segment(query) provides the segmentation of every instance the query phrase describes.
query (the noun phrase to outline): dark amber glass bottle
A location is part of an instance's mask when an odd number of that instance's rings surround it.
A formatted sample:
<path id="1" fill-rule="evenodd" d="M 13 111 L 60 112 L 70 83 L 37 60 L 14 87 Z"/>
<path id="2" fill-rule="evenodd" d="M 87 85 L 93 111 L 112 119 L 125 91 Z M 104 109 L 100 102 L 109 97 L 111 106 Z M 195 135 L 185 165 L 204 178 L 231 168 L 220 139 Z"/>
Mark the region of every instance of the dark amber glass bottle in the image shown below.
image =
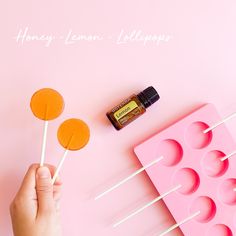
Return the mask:
<path id="1" fill-rule="evenodd" d="M 151 86 L 149 87 L 138 94 L 131 95 L 131 96 L 112 109 L 106 114 L 109 119 L 115 128 L 118 130 L 122 129 L 124 127 L 140 116 L 145 112 L 147 108 L 160 99 L 159 95 L 155 89 Z"/>

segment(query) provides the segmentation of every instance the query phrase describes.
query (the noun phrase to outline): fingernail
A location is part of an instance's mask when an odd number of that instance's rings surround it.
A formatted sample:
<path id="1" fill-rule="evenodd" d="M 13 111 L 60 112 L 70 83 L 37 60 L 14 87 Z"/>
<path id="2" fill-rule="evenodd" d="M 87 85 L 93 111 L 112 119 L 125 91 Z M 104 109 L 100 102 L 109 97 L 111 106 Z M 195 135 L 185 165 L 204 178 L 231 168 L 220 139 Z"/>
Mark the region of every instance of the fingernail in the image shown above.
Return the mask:
<path id="1" fill-rule="evenodd" d="M 37 170 L 37 174 L 38 178 L 44 179 L 45 178 L 51 178 L 51 175 L 49 169 L 46 167 L 41 167 Z"/>

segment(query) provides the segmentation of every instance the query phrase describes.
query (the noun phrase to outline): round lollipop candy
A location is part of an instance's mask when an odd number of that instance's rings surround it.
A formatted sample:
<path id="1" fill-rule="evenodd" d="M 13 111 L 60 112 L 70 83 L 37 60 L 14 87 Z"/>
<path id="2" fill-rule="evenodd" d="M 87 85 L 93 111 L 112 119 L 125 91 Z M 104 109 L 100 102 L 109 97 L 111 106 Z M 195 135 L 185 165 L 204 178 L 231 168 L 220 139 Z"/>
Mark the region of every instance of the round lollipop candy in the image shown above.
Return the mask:
<path id="1" fill-rule="evenodd" d="M 64 101 L 62 96 L 56 90 L 49 88 L 44 88 L 39 90 L 34 93 L 31 99 L 30 106 L 33 113 L 36 117 L 40 119 L 45 121 L 44 126 L 43 140 L 42 149 L 41 155 L 40 166 L 43 166 L 45 158 L 46 142 L 47 137 L 48 121 L 57 118 L 62 112 L 64 108 Z"/>
<path id="2" fill-rule="evenodd" d="M 69 151 L 74 151 L 82 149 L 88 142 L 90 137 L 90 132 L 89 128 L 85 122 L 79 119 L 72 118 L 65 121 L 61 124 L 58 130 L 57 137 L 59 142 L 65 149 L 64 155 L 63 156 L 57 168 L 52 180 L 52 184 L 54 184 L 61 168 Z"/>

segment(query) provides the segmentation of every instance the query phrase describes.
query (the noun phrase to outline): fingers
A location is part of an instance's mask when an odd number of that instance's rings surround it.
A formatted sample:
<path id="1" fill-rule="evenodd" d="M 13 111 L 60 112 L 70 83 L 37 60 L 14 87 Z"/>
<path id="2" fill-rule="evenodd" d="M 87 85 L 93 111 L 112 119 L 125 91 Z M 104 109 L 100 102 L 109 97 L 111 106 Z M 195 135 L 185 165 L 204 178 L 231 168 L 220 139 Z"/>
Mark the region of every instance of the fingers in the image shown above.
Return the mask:
<path id="1" fill-rule="evenodd" d="M 56 201 L 60 200 L 61 196 L 61 192 L 62 186 L 60 185 L 56 185 L 58 186 L 54 185 L 53 188 L 53 197 L 55 201 Z"/>
<path id="2" fill-rule="evenodd" d="M 36 172 L 39 167 L 39 164 L 32 164 L 29 168 L 22 182 L 20 189 L 18 193 L 21 195 L 25 195 L 26 194 L 28 195 L 33 193 L 34 195 L 35 191 L 35 188 L 36 184 L 35 180 Z M 46 168 L 47 166 L 50 171 L 52 177 L 53 176 L 56 170 L 56 167 L 48 164 L 45 164 Z M 62 185 L 60 178 L 57 178 L 55 184 L 54 182 L 54 186 Z M 56 188 L 56 193 L 58 190 L 58 188 Z"/>
<path id="3" fill-rule="evenodd" d="M 38 213 L 41 214 L 51 213 L 55 208 L 55 203 L 53 197 L 53 187 L 51 177 L 51 173 L 49 169 L 50 168 L 43 166 L 45 167 L 39 167 L 36 173 L 36 189 L 38 201 Z"/>
<path id="4" fill-rule="evenodd" d="M 49 168 L 52 178 L 53 177 L 56 171 L 56 167 L 48 164 L 45 164 L 45 166 Z M 56 185 L 61 185 L 62 183 L 60 178 L 59 175 L 56 179 L 55 183 L 53 184 Z"/>
<path id="5" fill-rule="evenodd" d="M 24 197 L 30 197 L 35 195 L 35 185 L 36 187 L 35 179 L 36 171 L 39 166 L 38 164 L 34 164 L 30 166 L 23 180 L 19 191 L 18 192 L 17 196 Z"/>
<path id="6" fill-rule="evenodd" d="M 53 186 L 53 197 L 55 201 L 61 200 L 60 199 L 61 196 L 62 182 L 59 176 L 58 176 Z M 47 164 L 48 165 L 46 165 L 49 169 L 52 177 L 55 173 L 56 169 L 56 167 Z"/>
<path id="7" fill-rule="evenodd" d="M 18 192 L 16 197 L 19 199 L 27 200 L 28 199 L 33 200 L 31 199 L 38 200 L 39 211 L 41 211 L 41 212 L 46 210 L 51 209 L 55 206 L 55 201 L 59 201 L 60 199 L 62 184 L 62 183 L 59 177 L 57 179 L 53 186 L 52 186 L 51 182 L 51 178 L 54 174 L 57 168 L 53 166 L 46 163 L 42 172 L 40 166 L 39 168 L 39 164 L 32 164 L 29 168 L 24 178 L 19 191 Z M 46 176 L 44 172 L 44 171 L 46 171 Z M 40 176 L 40 171 L 42 175 Z M 52 202 L 54 199 L 54 203 Z"/>

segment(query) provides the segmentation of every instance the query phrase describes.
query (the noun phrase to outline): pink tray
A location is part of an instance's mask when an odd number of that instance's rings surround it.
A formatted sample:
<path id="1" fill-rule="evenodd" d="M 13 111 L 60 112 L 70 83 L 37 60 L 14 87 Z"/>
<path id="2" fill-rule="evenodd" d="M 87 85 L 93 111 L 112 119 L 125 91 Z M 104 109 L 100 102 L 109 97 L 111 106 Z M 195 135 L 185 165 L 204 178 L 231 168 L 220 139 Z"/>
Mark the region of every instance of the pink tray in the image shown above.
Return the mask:
<path id="1" fill-rule="evenodd" d="M 223 162 L 220 159 L 236 150 L 236 145 L 225 125 L 221 125 L 211 132 L 203 134 L 203 130 L 221 120 L 221 118 L 212 104 L 207 104 L 166 129 L 155 135 L 134 148 L 136 154 L 142 165 L 146 165 L 159 157 L 163 155 L 163 160 L 159 163 L 147 169 L 147 173 L 152 181 L 159 194 L 162 194 L 179 184 L 183 185 L 180 189 L 167 196 L 163 199 L 169 210 L 178 223 L 197 212 L 198 211 L 202 212 L 198 216 L 179 227 L 185 235 L 198 236 L 200 235 L 213 236 L 232 236 L 236 228 L 236 194 L 233 190 L 236 186 L 236 155 Z"/>

